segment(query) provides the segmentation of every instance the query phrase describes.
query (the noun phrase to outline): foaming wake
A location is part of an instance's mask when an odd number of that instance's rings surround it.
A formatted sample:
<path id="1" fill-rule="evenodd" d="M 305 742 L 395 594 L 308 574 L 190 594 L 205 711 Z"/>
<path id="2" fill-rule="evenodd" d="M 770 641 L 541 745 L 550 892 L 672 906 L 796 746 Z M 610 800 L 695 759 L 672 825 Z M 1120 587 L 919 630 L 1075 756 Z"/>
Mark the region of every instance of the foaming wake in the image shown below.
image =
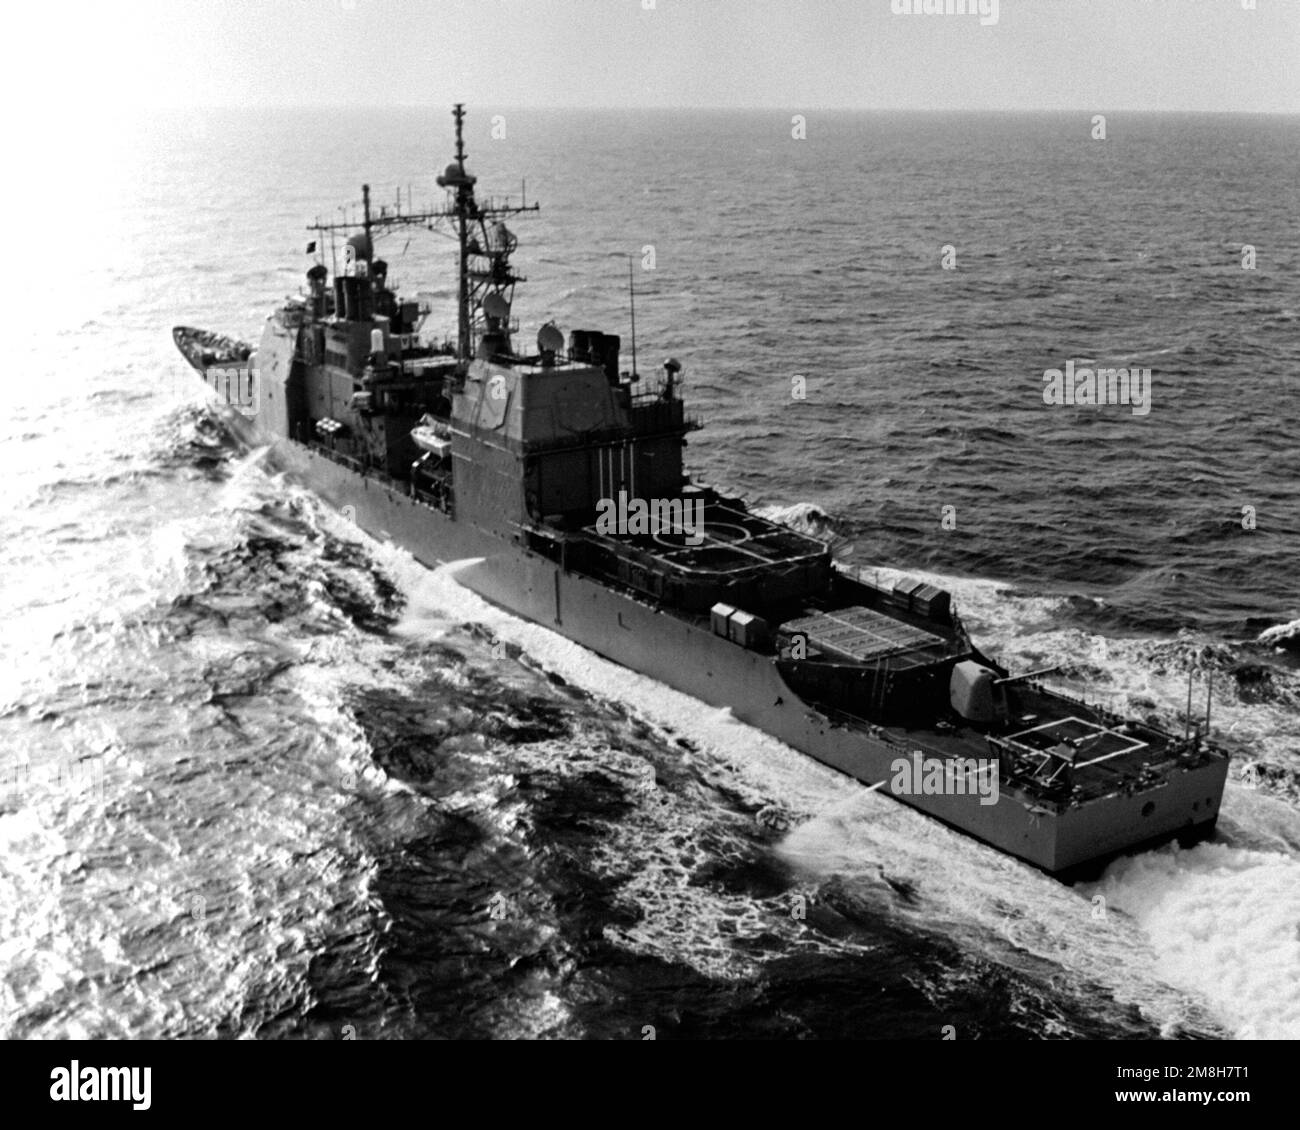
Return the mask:
<path id="1" fill-rule="evenodd" d="M 625 705 L 669 735 L 682 735 L 690 740 L 680 757 L 694 761 L 695 776 L 706 791 L 715 783 L 737 806 L 756 813 L 759 823 L 783 826 L 861 793 L 860 786 L 717 709 L 602 658 L 559 635 L 497 609 L 454 581 L 455 565 L 429 571 L 392 546 L 374 549 L 407 596 L 406 610 L 393 633 L 417 639 L 438 638 L 451 620 L 485 625 L 499 641 L 520 647 L 530 661 L 586 692 Z M 656 791 L 650 782 L 654 803 L 640 804 L 637 819 L 614 822 L 594 865 L 600 873 L 621 875 L 620 898 L 636 909 L 636 922 L 606 928 L 606 939 L 626 950 L 686 965 L 711 978 L 734 979 L 752 976 L 767 952 L 853 950 L 853 942 L 813 938 L 768 896 L 732 890 L 720 892 L 696 880 L 705 856 L 744 856 L 754 829 L 729 822 L 697 789 Z M 600 754 L 605 769 L 644 775 L 643 764 L 607 749 Z M 697 745 L 708 750 L 704 757 L 691 751 Z M 702 819 L 700 806 L 713 815 Z"/>
<path id="2" fill-rule="evenodd" d="M 755 508 L 755 513 L 769 521 L 784 525 L 811 536 L 824 538 L 833 537 L 835 530 L 832 518 L 816 505 L 807 501 L 788 505 L 775 505 Z"/>
<path id="3" fill-rule="evenodd" d="M 890 902 L 889 912 L 927 933 L 938 933 L 988 961 L 1014 970 L 1041 987 L 1042 1004 L 1106 1019 L 1118 1027 L 1132 1023 L 1126 1009 L 1134 1008 L 1163 1031 L 1187 1028 L 1209 1034 L 1218 1026 L 1191 995 L 1195 987 L 1167 986 L 1144 933 L 1121 915 L 1098 916 L 1085 892 L 1063 885 L 1020 862 L 960 834 L 880 794 L 862 790 L 793 830 L 778 847 L 780 855 L 820 879 L 844 876 L 903 894 Z M 1077 1034 L 1062 1026 L 1056 1036 Z"/>
<path id="4" fill-rule="evenodd" d="M 1219 844 L 1204 844 L 1185 851 L 1172 847 L 1116 862 L 1094 890 L 1140 925 L 1154 948 L 1157 972 L 1169 983 L 1200 994 L 1243 1038 L 1300 1039 L 1300 858 L 1278 853 L 1245 850 Z"/>

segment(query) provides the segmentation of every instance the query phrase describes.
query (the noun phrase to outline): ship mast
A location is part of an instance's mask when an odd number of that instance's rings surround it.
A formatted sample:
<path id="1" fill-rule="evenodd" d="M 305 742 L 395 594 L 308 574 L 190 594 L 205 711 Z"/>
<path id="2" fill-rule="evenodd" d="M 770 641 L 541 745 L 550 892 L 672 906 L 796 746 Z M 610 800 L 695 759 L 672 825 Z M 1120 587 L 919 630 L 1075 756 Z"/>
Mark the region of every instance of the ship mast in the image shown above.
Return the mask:
<path id="1" fill-rule="evenodd" d="M 454 191 L 454 198 L 448 208 L 403 212 L 399 203 L 396 209 L 381 205 L 377 214 L 371 212 L 369 185 L 362 185 L 362 223 L 369 247 L 373 248 L 373 231 L 386 232 L 402 227 L 423 226 L 435 231 L 440 220 L 450 219 L 455 225 L 458 248 L 458 305 L 457 358 L 466 364 L 474 354 L 473 338 L 475 311 L 483 308 L 483 299 L 495 293 L 504 298 L 507 312 L 514 284 L 525 280 L 513 274 L 508 262 L 515 240 L 498 225 L 502 234 L 495 243 L 488 230 L 488 221 L 525 212 L 539 211 L 539 206 L 493 199 L 479 205 L 473 191 L 477 178 L 466 170 L 463 131 L 465 104 L 456 103 L 452 112 L 455 120 L 455 159 L 436 179 L 437 185 Z M 322 234 L 356 228 L 355 222 L 343 222 L 309 225 L 308 230 Z M 472 256 L 486 261 L 487 265 L 470 266 Z M 506 315 L 506 334 L 510 329 Z"/>
<path id="2" fill-rule="evenodd" d="M 639 379 L 636 360 L 636 339 L 634 274 L 632 258 L 630 254 L 628 258 L 629 276 L 629 288 L 631 323 L 632 376 L 634 381 Z"/>
<path id="3" fill-rule="evenodd" d="M 458 308 L 458 356 L 461 361 L 468 361 L 470 353 L 470 329 L 468 251 L 468 230 L 469 214 L 474 202 L 472 188 L 473 182 L 466 173 L 464 164 L 465 154 L 463 139 L 464 108 L 462 103 L 456 103 L 453 110 L 455 122 L 456 157 L 460 175 L 456 196 L 455 208 L 459 247 Z M 444 178 L 439 178 L 439 183 L 443 183 Z"/>

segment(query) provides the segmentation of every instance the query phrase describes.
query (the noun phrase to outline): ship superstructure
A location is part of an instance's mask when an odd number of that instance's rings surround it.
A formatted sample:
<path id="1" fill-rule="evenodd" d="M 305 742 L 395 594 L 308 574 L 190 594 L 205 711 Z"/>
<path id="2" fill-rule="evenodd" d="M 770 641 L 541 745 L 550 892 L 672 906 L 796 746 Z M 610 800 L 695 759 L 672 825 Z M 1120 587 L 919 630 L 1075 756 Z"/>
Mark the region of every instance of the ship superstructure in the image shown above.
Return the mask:
<path id="1" fill-rule="evenodd" d="M 463 144 L 463 107 L 456 106 L 456 157 L 436 179 L 448 194 L 441 209 L 372 208 L 367 186 L 360 225 L 312 224 L 319 246 L 346 231 L 343 265 L 331 275 L 322 260 L 308 271 L 306 293 L 272 314 L 254 356 L 238 343 L 178 328 L 177 341 L 195 368 L 209 377 L 234 365 L 255 371 L 256 411 L 230 417 L 245 440 L 272 444 L 279 459 L 375 536 L 392 539 L 428 565 L 461 561 L 457 579 L 489 600 L 712 704 L 896 798 L 1052 873 L 1070 873 L 1123 851 L 1176 836 L 1191 842 L 1212 833 L 1226 776 L 1228 756 L 1197 729 L 1180 736 L 1047 688 L 1043 671 L 1014 675 L 977 650 L 944 590 L 913 580 L 880 585 L 839 565 L 827 542 L 763 519 L 738 499 L 691 481 L 682 461 L 688 435 L 700 426 L 683 405 L 680 364 L 670 358 L 653 380 L 623 366 L 618 334 L 543 326 L 530 353 L 516 349 L 514 237 L 504 221 L 537 205 L 478 199 Z M 423 332 L 429 305 L 397 295 L 373 246 L 377 235 L 397 228 L 451 224 L 458 245 L 455 338 L 431 343 Z"/>

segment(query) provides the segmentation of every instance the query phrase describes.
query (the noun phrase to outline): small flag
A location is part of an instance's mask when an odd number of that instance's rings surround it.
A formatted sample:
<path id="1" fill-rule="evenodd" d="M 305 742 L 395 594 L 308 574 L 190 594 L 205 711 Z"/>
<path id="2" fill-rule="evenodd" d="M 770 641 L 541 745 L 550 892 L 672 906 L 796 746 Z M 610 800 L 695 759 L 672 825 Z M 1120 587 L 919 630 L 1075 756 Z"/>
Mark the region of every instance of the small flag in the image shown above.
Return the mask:
<path id="1" fill-rule="evenodd" d="M 317 245 L 316 241 L 311 241 L 307 246 L 305 253 L 310 254 L 314 253 Z"/>

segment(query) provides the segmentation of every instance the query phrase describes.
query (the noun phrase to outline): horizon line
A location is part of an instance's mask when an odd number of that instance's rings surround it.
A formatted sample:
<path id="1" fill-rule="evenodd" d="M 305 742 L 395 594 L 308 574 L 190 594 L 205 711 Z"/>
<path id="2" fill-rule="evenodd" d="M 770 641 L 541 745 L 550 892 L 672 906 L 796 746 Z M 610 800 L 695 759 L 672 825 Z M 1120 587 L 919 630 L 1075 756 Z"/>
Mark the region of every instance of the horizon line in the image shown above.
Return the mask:
<path id="1" fill-rule="evenodd" d="M 584 112 L 707 113 L 808 113 L 1019 114 L 1190 114 L 1205 115 L 1298 117 L 1300 110 L 1251 109 L 1143 108 L 1098 106 L 1065 108 L 981 107 L 837 106 L 801 106 L 795 103 L 780 105 L 748 106 L 705 105 L 669 106 L 608 105 L 604 106 L 548 105 L 512 105 L 484 100 L 476 104 L 511 111 L 580 113 Z M 103 110 L 117 113 L 155 110 L 176 111 L 199 110 L 309 110 L 322 111 L 359 110 L 448 110 L 453 103 L 416 102 L 391 103 L 265 103 L 251 104 L 215 103 L 103 106 Z M 469 109 L 476 103 L 463 102 Z"/>

